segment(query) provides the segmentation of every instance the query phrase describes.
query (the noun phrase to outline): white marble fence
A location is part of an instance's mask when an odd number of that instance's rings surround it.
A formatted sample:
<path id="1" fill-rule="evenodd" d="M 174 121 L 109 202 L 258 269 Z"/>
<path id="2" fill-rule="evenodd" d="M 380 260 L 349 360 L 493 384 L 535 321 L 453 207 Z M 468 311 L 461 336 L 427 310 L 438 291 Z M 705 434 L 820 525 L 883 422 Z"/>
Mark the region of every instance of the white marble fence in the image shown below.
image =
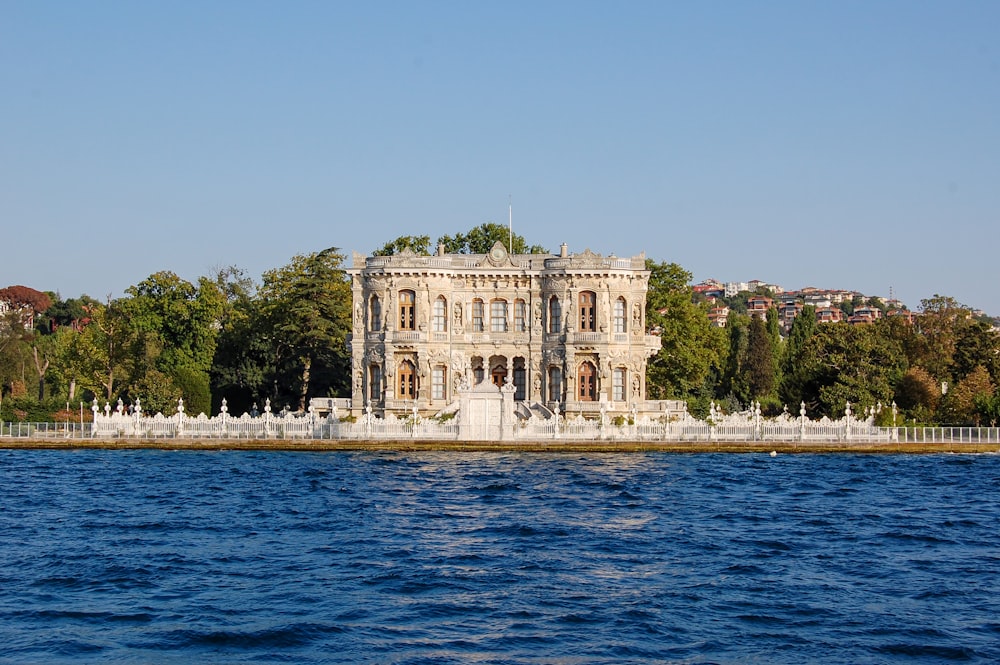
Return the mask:
<path id="1" fill-rule="evenodd" d="M 700 420 L 688 415 L 674 419 L 639 418 L 634 411 L 628 416 L 611 418 L 603 406 L 598 414 L 562 414 L 557 409 L 550 419 L 534 416 L 517 422 L 502 435 L 505 440 L 539 441 L 552 440 L 698 441 L 809 441 L 813 442 L 894 441 L 898 435 L 898 428 L 880 428 L 874 424 L 877 408 L 871 408 L 861 417 L 854 416 L 848 403 L 843 417 L 837 420 L 807 418 L 804 403 L 797 417 L 786 412 L 775 418 L 762 417 L 759 403 L 742 413 L 725 414 L 713 404 L 708 419 Z M 95 399 L 92 409 L 94 416 L 92 436 L 98 438 L 309 439 L 340 439 L 373 440 L 388 439 L 459 440 L 461 413 L 448 418 L 422 418 L 416 413 L 403 417 L 377 417 L 369 410 L 355 421 L 339 418 L 336 408 L 326 417 L 318 417 L 312 408 L 306 413 L 287 412 L 273 413 L 268 400 L 261 414 L 230 415 L 224 399 L 219 415 L 210 417 L 203 414 L 193 417 L 186 415 L 182 399 L 173 415 L 144 415 L 140 401 L 127 411 L 120 399 L 115 409 L 106 403 L 102 412 Z"/>

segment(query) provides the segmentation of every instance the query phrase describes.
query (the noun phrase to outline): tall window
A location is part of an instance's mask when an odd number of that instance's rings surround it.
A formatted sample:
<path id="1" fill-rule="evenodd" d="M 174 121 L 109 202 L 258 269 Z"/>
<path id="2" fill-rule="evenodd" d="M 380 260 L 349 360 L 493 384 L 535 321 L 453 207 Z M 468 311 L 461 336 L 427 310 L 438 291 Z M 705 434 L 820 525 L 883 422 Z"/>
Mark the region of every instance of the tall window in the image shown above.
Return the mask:
<path id="1" fill-rule="evenodd" d="M 513 375 L 513 383 L 515 387 L 515 391 L 514 400 L 522 400 L 526 399 L 526 370 L 523 368 L 515 368 Z"/>
<path id="2" fill-rule="evenodd" d="M 447 370 L 444 365 L 438 365 L 432 368 L 432 399 L 437 400 L 442 400 L 446 399 L 446 388 Z"/>
<path id="3" fill-rule="evenodd" d="M 579 328 L 581 332 L 593 332 L 596 330 L 595 323 L 595 309 L 596 295 L 590 291 L 582 291 L 579 295 L 579 311 L 580 315 Z"/>
<path id="4" fill-rule="evenodd" d="M 493 300 L 491 303 L 491 332 L 507 332 L 507 302 L 504 300 Z"/>
<path id="5" fill-rule="evenodd" d="M 613 389 L 612 400 L 620 402 L 626 400 L 626 370 L 623 368 L 615 368 L 613 371 Z"/>
<path id="6" fill-rule="evenodd" d="M 480 299 L 474 299 L 472 302 L 472 318 L 473 332 L 483 332 L 484 328 L 484 302 Z"/>
<path id="7" fill-rule="evenodd" d="M 586 361 L 580 365 L 578 375 L 578 397 L 580 401 L 594 401 L 596 394 L 596 382 L 594 365 L 588 361 Z"/>
<path id="8" fill-rule="evenodd" d="M 373 295 L 370 302 L 369 321 L 369 329 L 372 331 L 377 331 L 381 329 L 382 320 L 381 301 L 377 295 Z"/>
<path id="9" fill-rule="evenodd" d="M 415 330 L 415 293 L 410 290 L 404 290 L 399 292 L 399 330 Z"/>
<path id="10" fill-rule="evenodd" d="M 374 364 L 369 367 L 369 401 L 377 402 L 382 399 L 382 378 L 381 367 L 378 365 Z"/>
<path id="11" fill-rule="evenodd" d="M 525 301 L 521 299 L 516 299 L 514 306 L 514 332 L 525 332 L 527 328 L 526 324 L 527 310 Z"/>
<path id="12" fill-rule="evenodd" d="M 560 332 L 561 326 L 561 318 L 562 316 L 561 305 L 557 296 L 551 296 L 549 303 L 548 329 L 550 333 L 556 333 Z"/>
<path id="13" fill-rule="evenodd" d="M 414 366 L 411 361 L 407 360 L 400 364 L 398 372 L 398 390 L 397 397 L 400 399 L 414 399 L 415 393 L 415 377 Z"/>
<path id="14" fill-rule="evenodd" d="M 548 392 L 547 396 L 549 401 L 561 401 L 562 389 L 562 372 L 560 367 L 553 366 L 549 368 L 548 375 Z"/>
<path id="15" fill-rule="evenodd" d="M 614 333 L 623 333 L 627 332 L 626 327 L 626 313 L 627 309 L 625 300 L 623 297 L 619 297 L 614 303 L 613 324 Z"/>
<path id="16" fill-rule="evenodd" d="M 432 323 L 434 332 L 445 332 L 447 329 L 447 303 L 444 296 L 439 296 L 435 301 L 433 307 L 433 312 Z"/>

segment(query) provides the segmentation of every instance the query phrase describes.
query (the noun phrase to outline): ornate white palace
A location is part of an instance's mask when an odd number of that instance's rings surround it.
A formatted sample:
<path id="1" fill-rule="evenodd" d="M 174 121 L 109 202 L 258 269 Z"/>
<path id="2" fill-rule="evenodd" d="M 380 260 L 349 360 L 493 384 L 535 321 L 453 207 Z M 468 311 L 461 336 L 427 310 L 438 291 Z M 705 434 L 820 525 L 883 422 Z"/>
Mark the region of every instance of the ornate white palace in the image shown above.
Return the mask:
<path id="1" fill-rule="evenodd" d="M 351 414 L 359 418 L 363 413 L 433 415 L 458 409 L 460 393 L 473 389 L 510 389 L 520 418 L 547 417 L 553 412 L 591 414 L 615 412 L 654 416 L 684 411 L 677 402 L 645 401 L 646 360 L 660 349 L 660 339 L 645 332 L 645 301 L 649 275 L 642 255 L 629 258 L 605 257 L 589 251 L 571 255 L 564 243 L 559 254 L 510 254 L 498 241 L 487 254 L 446 254 L 441 246 L 435 256 L 425 256 L 406 251 L 396 255 L 368 257 L 355 253 L 352 268 L 353 309 Z"/>

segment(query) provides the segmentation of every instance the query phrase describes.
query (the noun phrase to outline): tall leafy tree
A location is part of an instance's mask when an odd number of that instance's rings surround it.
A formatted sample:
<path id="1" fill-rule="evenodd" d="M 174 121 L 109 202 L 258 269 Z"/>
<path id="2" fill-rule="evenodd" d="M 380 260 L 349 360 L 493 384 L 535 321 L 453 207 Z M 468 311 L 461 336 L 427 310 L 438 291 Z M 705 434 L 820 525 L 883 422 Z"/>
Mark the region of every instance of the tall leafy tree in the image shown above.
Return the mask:
<path id="1" fill-rule="evenodd" d="M 793 321 L 785 345 L 782 361 L 782 366 L 780 390 L 780 397 L 787 404 L 798 404 L 802 397 L 802 382 L 808 378 L 804 371 L 800 371 L 800 357 L 807 342 L 815 334 L 817 327 L 815 308 L 811 305 L 806 305 Z"/>
<path id="2" fill-rule="evenodd" d="M 80 346 L 81 332 L 70 325 L 56 327 L 52 337 L 54 365 L 52 372 L 54 378 L 65 392 L 66 399 L 72 403 L 77 397 L 77 387 L 84 360 Z"/>
<path id="3" fill-rule="evenodd" d="M 131 297 L 121 301 L 120 305 L 127 313 L 131 324 L 143 346 L 141 359 L 147 361 L 136 367 L 140 372 L 131 378 L 137 397 L 142 397 L 140 386 L 145 371 L 151 369 L 163 374 L 167 379 L 156 376 L 152 383 L 161 386 L 169 382 L 184 396 L 191 414 L 211 411 L 211 400 L 209 388 L 209 373 L 215 352 L 219 325 L 226 298 L 215 282 L 203 277 L 196 286 L 167 270 L 153 274 L 138 284 L 125 290 Z"/>
<path id="4" fill-rule="evenodd" d="M 952 360 L 952 375 L 955 380 L 961 380 L 980 367 L 986 370 L 994 384 L 1000 383 L 1000 335 L 987 322 L 965 318 L 956 321 L 956 337 L 955 348 Z"/>
<path id="5" fill-rule="evenodd" d="M 242 269 L 235 267 L 226 267 L 215 272 L 214 281 L 225 300 L 219 327 L 219 335 L 211 372 L 213 401 L 213 412 L 221 408 L 221 399 L 226 398 L 231 413 L 249 412 L 253 403 L 267 392 L 268 381 L 273 379 L 275 373 L 270 350 L 270 331 L 262 310 L 262 304 L 256 293 L 257 287 L 253 281 Z"/>
<path id="6" fill-rule="evenodd" d="M 650 273 L 646 304 L 646 320 L 649 328 L 660 335 L 662 349 L 647 363 L 647 393 L 651 399 L 687 399 L 696 397 L 714 370 L 721 366 L 721 360 L 724 354 L 725 340 L 721 330 L 710 326 L 706 306 L 694 304 L 690 285 L 691 274 L 675 263 L 657 262 L 647 259 L 646 268 Z"/>
<path id="7" fill-rule="evenodd" d="M 747 376 L 746 381 L 751 398 L 761 400 L 771 396 L 776 387 L 777 379 L 776 375 L 775 354 L 772 339 L 762 318 L 754 315 L 750 322 L 747 339 L 746 364 L 745 369 Z"/>
<path id="8" fill-rule="evenodd" d="M 730 313 L 728 318 L 726 331 L 728 348 L 718 397 L 726 398 L 730 402 L 737 403 L 741 406 L 749 402 L 751 397 L 751 391 L 746 370 L 747 358 L 749 346 L 749 331 L 750 321 L 748 316 Z"/>
<path id="9" fill-rule="evenodd" d="M 296 256 L 284 267 L 264 273 L 260 290 L 262 315 L 271 333 L 270 348 L 276 373 L 284 373 L 284 380 L 274 379 L 275 385 L 296 385 L 295 398 L 300 410 L 305 410 L 309 394 L 346 394 L 350 384 L 350 366 L 345 343 L 351 326 L 351 292 L 349 280 L 342 267 L 344 258 L 337 248 L 332 247 L 315 253 Z"/>
<path id="10" fill-rule="evenodd" d="M 55 351 L 55 339 L 50 335 L 41 335 L 36 333 L 31 336 L 31 347 L 33 363 L 37 376 L 37 398 L 41 403 L 45 398 L 46 375 L 51 365 Z"/>
<path id="11" fill-rule="evenodd" d="M 906 359 L 899 344 L 886 335 L 884 321 L 869 325 L 852 326 L 845 323 L 821 324 L 806 341 L 797 357 L 791 384 L 800 392 L 788 395 L 793 404 L 803 400 L 811 413 L 833 417 L 841 415 L 847 401 L 856 407 L 870 407 L 880 403 L 887 406 L 892 400 L 895 386 L 906 370 Z"/>
<path id="12" fill-rule="evenodd" d="M 27 383 L 29 365 L 31 361 L 30 346 L 31 332 L 25 329 L 25 322 L 23 312 L 18 309 L 12 309 L 0 315 L 0 398 L 5 392 L 9 395 L 22 395 L 25 391 Z"/>
<path id="13" fill-rule="evenodd" d="M 980 414 L 977 408 L 977 400 L 991 399 L 995 392 L 995 387 L 987 370 L 980 366 L 975 368 L 952 387 L 942 399 L 941 408 L 941 417 L 944 422 L 957 425 L 972 424 L 979 425 Z"/>
<path id="14" fill-rule="evenodd" d="M 85 388 L 109 401 L 115 398 L 133 372 L 138 354 L 136 350 L 137 338 L 129 320 L 129 314 L 122 306 L 120 300 L 110 300 L 106 305 L 96 304 L 89 309 L 91 323 L 81 331 L 77 344 L 80 383 Z"/>
<path id="15" fill-rule="evenodd" d="M 916 319 L 917 336 L 910 350 L 910 364 L 922 366 L 939 381 L 951 383 L 953 379 L 953 365 L 959 329 L 971 321 L 971 311 L 952 297 L 936 295 L 931 298 L 921 300 L 920 314 Z"/>
<path id="16" fill-rule="evenodd" d="M 478 254 L 486 254 L 498 240 L 505 247 L 512 243 L 510 248 L 513 254 L 536 253 L 547 253 L 545 249 L 538 245 L 528 245 L 523 237 L 517 234 L 511 236 L 509 227 L 495 222 L 486 222 L 472 229 L 466 233 L 458 233 L 452 236 L 446 235 L 438 239 L 438 243 L 445 245 L 445 251 L 449 253 Z"/>
<path id="17" fill-rule="evenodd" d="M 927 371 L 920 367 L 910 367 L 895 386 L 895 402 L 902 411 L 904 419 L 912 419 L 921 423 L 932 422 L 941 397 L 940 385 Z"/>
<path id="18" fill-rule="evenodd" d="M 996 427 L 1000 420 L 1000 393 L 994 392 L 993 395 L 980 394 L 975 397 L 975 405 L 980 422 L 985 422 L 991 427 Z"/>

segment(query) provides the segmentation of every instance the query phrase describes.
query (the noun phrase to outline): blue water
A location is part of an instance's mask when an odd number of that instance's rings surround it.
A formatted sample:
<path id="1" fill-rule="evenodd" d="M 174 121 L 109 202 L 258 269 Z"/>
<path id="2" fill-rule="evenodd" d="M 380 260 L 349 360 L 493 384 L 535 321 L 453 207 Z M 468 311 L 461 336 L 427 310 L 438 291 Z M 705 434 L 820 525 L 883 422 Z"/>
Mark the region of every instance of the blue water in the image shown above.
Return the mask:
<path id="1" fill-rule="evenodd" d="M 631 663 L 879 663 L 1000 662 L 1000 456 L 566 454 L 384 453 L 380 454 L 120 451 L 0 451 L 0 663 Z"/>

